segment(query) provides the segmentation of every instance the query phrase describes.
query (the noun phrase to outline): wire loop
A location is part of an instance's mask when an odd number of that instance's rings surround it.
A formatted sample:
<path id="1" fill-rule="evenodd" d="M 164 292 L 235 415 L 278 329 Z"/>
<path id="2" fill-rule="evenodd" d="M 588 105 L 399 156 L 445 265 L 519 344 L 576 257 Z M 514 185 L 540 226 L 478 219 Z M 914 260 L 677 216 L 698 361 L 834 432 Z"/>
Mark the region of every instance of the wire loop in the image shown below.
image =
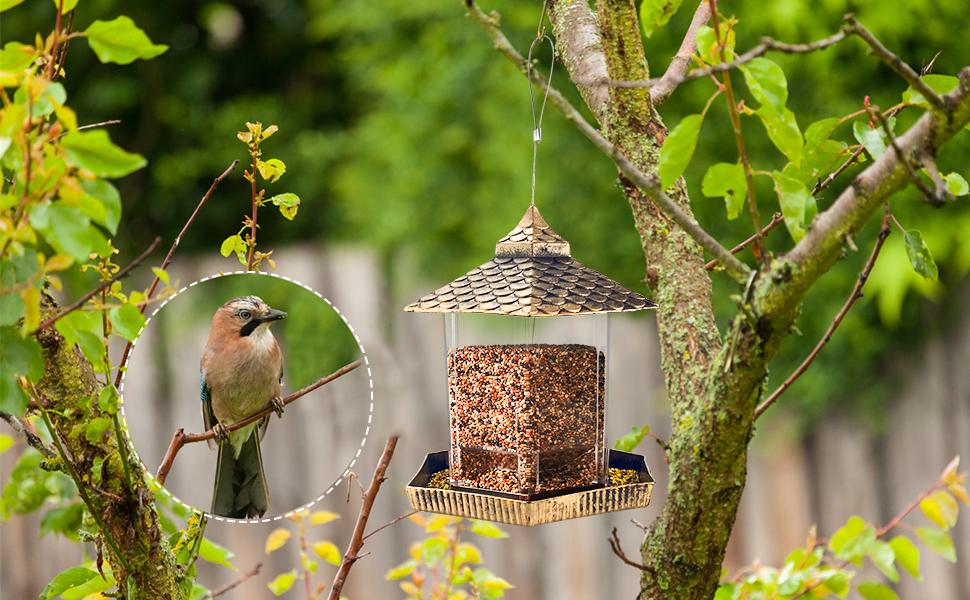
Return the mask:
<path id="1" fill-rule="evenodd" d="M 552 38 L 544 32 L 541 19 L 537 36 L 531 43 L 528 54 L 526 67 L 529 86 L 530 103 L 533 121 L 533 156 L 531 178 L 531 195 L 530 206 L 535 206 L 535 196 L 537 153 L 538 145 L 542 139 L 542 123 L 547 102 L 556 60 L 555 55 L 555 44 Z M 551 50 L 550 69 L 546 80 L 547 86 L 537 114 L 536 105 L 534 83 L 532 78 L 533 74 L 533 55 L 538 45 L 548 41 Z"/>

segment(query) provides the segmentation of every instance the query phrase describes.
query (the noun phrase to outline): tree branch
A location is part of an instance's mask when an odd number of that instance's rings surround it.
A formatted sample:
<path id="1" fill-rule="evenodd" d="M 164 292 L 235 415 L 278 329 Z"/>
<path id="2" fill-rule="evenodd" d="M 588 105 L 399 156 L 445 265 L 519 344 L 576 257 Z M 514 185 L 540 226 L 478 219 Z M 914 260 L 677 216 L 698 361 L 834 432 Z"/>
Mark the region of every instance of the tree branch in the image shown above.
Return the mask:
<path id="1" fill-rule="evenodd" d="M 671 198 L 666 194 L 657 178 L 649 176 L 638 169 L 608 140 L 587 122 L 574 106 L 540 75 L 532 70 L 532 81 L 548 95 L 549 101 L 554 105 L 602 152 L 612 159 L 621 172 L 646 194 L 663 210 L 665 214 L 724 265 L 726 272 L 741 284 L 746 283 L 751 273 L 751 269 L 742 263 L 708 233 Z M 473 0 L 465 0 L 468 12 L 490 37 L 497 50 L 514 63 L 522 73 L 528 74 L 525 59 L 511 44 L 499 27 L 497 16 L 484 13 Z"/>
<path id="2" fill-rule="evenodd" d="M 753 234 L 737 245 L 730 249 L 732 254 L 737 254 L 761 236 L 763 236 L 773 230 L 778 225 L 784 221 L 783 213 L 777 212 L 773 214 L 772 220 L 757 233 Z M 706 270 L 710 271 L 715 269 L 718 263 L 716 260 L 712 260 L 705 264 Z"/>
<path id="3" fill-rule="evenodd" d="M 160 238 L 156 237 L 150 246 L 130 263 L 109 279 L 105 280 L 98 286 L 83 295 L 72 303 L 41 323 L 35 331 L 33 335 L 37 335 L 63 317 L 72 312 L 81 308 L 85 303 L 103 290 L 107 289 L 114 283 L 127 276 L 136 267 L 142 262 L 153 252 L 160 242 Z"/>
<path id="4" fill-rule="evenodd" d="M 347 577 L 353 565 L 360 557 L 359 553 L 364 544 L 364 532 L 372 508 L 385 477 L 386 471 L 393 456 L 398 439 L 398 435 L 393 435 L 388 438 L 372 479 L 363 498 L 361 507 L 349 545 L 332 583 L 328 600 L 339 600 Z"/>
<path id="5" fill-rule="evenodd" d="M 174 434 L 166 453 L 158 469 L 155 477 L 159 484 L 163 485 L 178 453 L 184 445 L 214 439 L 218 436 L 214 428 L 201 433 L 187 433 L 180 427 Z M 362 360 L 359 359 L 344 366 L 330 374 L 303 388 L 286 396 L 282 401 L 284 406 L 356 369 L 362 364 Z M 255 422 L 275 412 L 275 406 L 267 402 L 266 407 L 246 418 L 231 424 L 222 426 L 225 433 L 230 433 Z"/>
<path id="6" fill-rule="evenodd" d="M 635 561 L 629 558 L 623 550 L 620 541 L 618 537 L 617 528 L 613 527 L 610 538 L 608 539 L 612 552 L 623 562 L 628 565 L 643 571 L 651 573 L 656 572 L 653 568 L 647 565 Z"/>
<path id="7" fill-rule="evenodd" d="M 206 597 L 210 599 L 222 596 L 260 573 L 263 563 L 259 561 L 253 568 L 236 579 L 210 592 Z"/>
<path id="8" fill-rule="evenodd" d="M 808 368 L 831 338 L 834 333 L 856 301 L 863 297 L 862 289 L 866 282 L 874 266 L 885 241 L 891 231 L 891 225 L 890 214 L 888 208 L 883 219 L 881 228 L 877 236 L 875 244 L 869 257 L 858 277 L 853 289 L 827 329 L 825 333 L 810 353 L 796 369 L 785 380 L 781 385 L 768 396 L 755 410 L 755 418 L 761 417 L 777 400 Z"/>
<path id="9" fill-rule="evenodd" d="M 29 423 L 7 412 L 0 411 L 0 419 L 5 420 L 13 430 L 23 437 L 26 443 L 38 451 L 46 458 L 51 458 L 56 456 L 56 452 L 48 446 L 45 443 L 33 430 Z"/>
<path id="10" fill-rule="evenodd" d="M 410 512 L 400 515 L 388 522 L 363 536 L 362 540 L 366 540 L 377 533 L 385 529 L 394 525 L 399 522 L 408 518 L 418 513 L 420 511 L 414 510 L 410 511 Z"/>
<path id="11" fill-rule="evenodd" d="M 235 168 L 239 161 L 235 159 L 213 182 L 203 196 L 175 239 L 159 268 L 163 271 L 167 269 L 171 262 L 174 254 L 187 230 L 191 226 L 201 209 L 207 202 L 217 187 Z M 134 342 L 128 342 L 125 346 L 121 359 L 118 365 L 114 383 L 115 388 L 119 388 Z M 145 295 L 146 301 L 150 301 L 161 279 L 156 274 Z M 146 302 L 141 309 L 143 315 L 148 305 Z"/>
<path id="12" fill-rule="evenodd" d="M 897 157 L 898 161 L 902 163 L 909 178 L 930 204 L 936 207 L 940 207 L 944 204 L 945 198 L 937 195 L 927 187 L 918 175 L 911 162 L 905 155 L 899 145 L 886 118 L 877 107 L 870 107 L 868 111 L 870 117 L 877 119 L 886 135 L 891 146 Z"/>
<path id="13" fill-rule="evenodd" d="M 699 29 L 711 18 L 711 8 L 706 0 L 700 1 L 688 29 L 678 50 L 663 75 L 650 88 L 651 100 L 655 106 L 662 104 L 673 92 L 684 79 L 696 48 L 696 40 Z"/>
<path id="14" fill-rule="evenodd" d="M 596 81 L 607 77 L 607 68 L 598 21 L 596 16 L 587 2 L 577 2 L 569 0 L 546 0 L 547 9 L 554 33 L 558 41 L 557 47 L 560 58 L 570 72 L 580 74 L 579 78 L 583 80 Z M 597 85 L 576 85 L 579 92 L 599 123 L 604 123 L 609 103 L 609 91 L 606 87 Z"/>

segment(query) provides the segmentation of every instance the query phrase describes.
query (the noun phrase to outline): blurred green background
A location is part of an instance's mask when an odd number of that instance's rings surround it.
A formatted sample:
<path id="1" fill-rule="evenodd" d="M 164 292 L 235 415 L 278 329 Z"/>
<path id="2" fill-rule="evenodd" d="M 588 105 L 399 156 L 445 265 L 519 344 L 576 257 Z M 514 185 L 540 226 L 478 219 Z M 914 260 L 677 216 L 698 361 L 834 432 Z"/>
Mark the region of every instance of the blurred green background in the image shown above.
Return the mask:
<path id="1" fill-rule="evenodd" d="M 78 12 L 78 29 L 95 19 L 128 14 L 157 42 L 172 46 L 162 57 L 123 68 L 99 64 L 89 51 L 71 48 L 66 85 L 82 124 L 120 117 L 123 123 L 110 129 L 117 142 L 148 157 L 149 167 L 120 182 L 125 210 L 117 244 L 131 254 L 155 234 L 172 239 L 214 176 L 245 151 L 234 135 L 248 119 L 279 124 L 281 132 L 264 145 L 264 155 L 286 161 L 288 174 L 269 191 L 293 190 L 304 202 L 293 224 L 269 210 L 261 221 L 261 239 L 269 248 L 309 239 L 321 244 L 364 243 L 382 256 L 390 310 L 396 310 L 417 276 L 433 284 L 450 279 L 491 256 L 493 243 L 515 224 L 528 202 L 531 125 L 526 81 L 493 48 L 458 0 L 339 2 L 332 0 L 257 0 L 147 3 L 87 0 Z M 970 267 L 970 214 L 964 201 L 933 211 L 909 191 L 893 198 L 893 210 L 907 227 L 921 230 L 940 265 L 940 283 L 925 282 L 909 268 L 898 233 L 893 235 L 868 286 L 866 299 L 851 312 L 831 344 L 785 399 L 808 423 L 836 402 L 879 426 L 878 400 L 896 380 L 882 365 L 890 354 L 905 352 L 945 328 L 960 304 L 955 289 Z M 644 294 L 642 253 L 628 208 L 617 188 L 614 167 L 552 109 L 548 112 L 540 151 L 537 201 L 550 223 L 573 243 L 575 257 Z M 852 10 L 875 34 L 918 69 L 940 52 L 933 72 L 953 75 L 970 54 L 970 38 L 955 34 L 967 20 L 966 0 L 875 1 L 746 0 L 722 3 L 721 11 L 738 16 L 738 49 L 750 48 L 763 34 L 794 42 L 820 38 L 838 30 L 843 14 Z M 787 72 L 792 107 L 803 130 L 813 121 L 861 109 L 865 95 L 882 108 L 896 104 L 906 86 L 854 39 L 812 56 L 771 55 Z M 798 325 L 803 336 L 790 337 L 772 368 L 772 386 L 789 373 L 818 339 L 851 288 L 878 226 L 875 217 L 845 258 L 809 295 Z M 700 179 L 711 163 L 737 160 L 725 106 L 718 100 L 706 120 L 687 178 L 697 218 L 729 246 L 752 233 L 749 220 L 726 221 L 722 200 L 702 197 Z M 220 240 L 235 231 L 250 202 L 240 169 L 220 189 L 184 241 L 182 252 L 217 253 Z M 28 39 L 35 30 L 49 30 L 54 11 L 50 2 L 34 0 L 3 16 L 3 39 Z M 538 2 L 484 1 L 483 8 L 500 10 L 506 31 L 521 50 L 527 49 L 538 13 Z M 693 9 L 687 2 L 669 25 L 646 42 L 654 74 L 659 74 L 679 44 Z M 699 110 L 714 88 L 710 81 L 697 81 L 678 90 L 661 111 L 668 126 Z M 777 168 L 784 162 L 753 118 L 743 124 L 755 168 Z M 939 161 L 941 169 L 968 175 L 969 134 L 951 143 Z M 729 296 L 736 290 L 726 277 L 715 275 L 717 306 L 722 327 L 734 309 Z M 774 194 L 765 182 L 758 187 L 762 215 L 778 210 Z M 770 235 L 770 248 L 783 252 L 792 242 L 781 228 Z M 844 177 L 818 199 L 823 210 L 850 179 Z M 580 103 L 560 68 L 555 83 Z M 900 128 L 912 124 L 917 108 L 900 114 Z M 852 144 L 850 126 L 843 126 L 835 136 Z"/>

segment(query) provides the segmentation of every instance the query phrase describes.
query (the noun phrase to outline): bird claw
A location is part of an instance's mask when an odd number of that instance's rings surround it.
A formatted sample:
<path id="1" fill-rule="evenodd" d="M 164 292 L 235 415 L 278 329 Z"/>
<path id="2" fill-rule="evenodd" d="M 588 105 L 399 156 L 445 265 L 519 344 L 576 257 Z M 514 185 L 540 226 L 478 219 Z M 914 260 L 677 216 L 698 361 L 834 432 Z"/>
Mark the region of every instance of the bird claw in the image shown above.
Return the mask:
<path id="1" fill-rule="evenodd" d="M 215 434 L 216 440 L 220 443 L 224 443 L 229 441 L 229 433 L 225 427 L 220 423 L 216 423 L 212 428 L 213 433 Z"/>
<path id="2" fill-rule="evenodd" d="M 275 412 L 277 416 L 281 418 L 283 416 L 285 405 L 281 397 L 277 396 L 270 400 L 270 403 L 274 412 Z"/>

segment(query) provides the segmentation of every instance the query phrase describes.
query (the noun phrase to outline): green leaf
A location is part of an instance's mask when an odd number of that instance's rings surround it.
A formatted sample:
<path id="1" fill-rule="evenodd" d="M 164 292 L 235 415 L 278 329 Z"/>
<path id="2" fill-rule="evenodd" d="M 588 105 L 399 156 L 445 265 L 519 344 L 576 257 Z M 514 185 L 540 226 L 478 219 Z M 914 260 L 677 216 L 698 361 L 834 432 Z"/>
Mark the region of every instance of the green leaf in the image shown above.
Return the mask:
<path id="1" fill-rule="evenodd" d="M 3 12 L 20 4 L 25 0 L 0 0 L 0 12 Z"/>
<path id="2" fill-rule="evenodd" d="M 98 594 L 116 586 L 116 581 L 109 571 L 104 579 L 97 573 L 95 573 L 96 577 L 90 579 L 86 582 L 72 588 L 62 593 L 61 598 L 64 600 L 81 600 L 93 595 Z"/>
<path id="3" fill-rule="evenodd" d="M 707 197 L 723 197 L 726 205 L 728 219 L 735 219 L 740 215 L 743 208 L 747 192 L 747 183 L 742 164 L 718 163 L 709 168 L 702 181 L 702 193 Z"/>
<path id="4" fill-rule="evenodd" d="M 616 441 L 615 446 L 616 449 L 626 452 L 630 452 L 639 445 L 645 436 L 649 434 L 650 429 L 649 425 L 645 425 L 641 426 L 634 426 L 631 431 L 620 438 Z"/>
<path id="5" fill-rule="evenodd" d="M 769 105 L 774 108 L 776 113 L 782 113 L 785 109 L 788 95 L 787 82 L 784 72 L 775 62 L 763 57 L 759 57 L 754 59 L 747 64 L 740 67 L 746 83 L 752 95 L 762 105 Z"/>
<path id="6" fill-rule="evenodd" d="M 98 312 L 78 310 L 70 313 L 61 318 L 55 323 L 55 327 L 68 343 L 77 344 L 81 349 L 85 357 L 95 369 L 103 371 L 103 359 L 104 345 L 101 335 L 101 320 Z"/>
<path id="7" fill-rule="evenodd" d="M 895 553 L 892 547 L 887 543 L 880 540 L 876 540 L 869 549 L 868 556 L 875 566 L 892 582 L 898 582 L 899 576 L 894 564 L 896 559 Z"/>
<path id="8" fill-rule="evenodd" d="M 104 441 L 104 436 L 105 432 L 112 427 L 112 419 L 105 417 L 98 417 L 87 422 L 85 426 L 85 439 L 92 444 L 98 444 Z"/>
<path id="9" fill-rule="evenodd" d="M 920 560 L 919 550 L 907 536 L 903 535 L 898 535 L 889 542 L 894 551 L 898 564 L 912 576 L 918 580 L 922 579 L 919 568 Z"/>
<path id="10" fill-rule="evenodd" d="M 110 251 L 107 240 L 101 232 L 92 226 L 89 217 L 78 209 L 60 202 L 36 204 L 31 208 L 29 220 L 31 225 L 44 236 L 45 240 L 57 251 L 70 256 L 79 262 L 87 262 L 91 253 L 104 255 Z"/>
<path id="11" fill-rule="evenodd" d="M 40 594 L 41 600 L 51 600 L 58 597 L 66 591 L 79 586 L 97 577 L 100 577 L 96 571 L 85 567 L 73 567 L 59 573 L 50 582 Z"/>
<path id="12" fill-rule="evenodd" d="M 804 143 L 801 133 L 793 112 L 783 107 L 780 112 L 770 105 L 766 104 L 757 109 L 756 113 L 765 128 L 770 140 L 791 162 L 797 163 L 801 160 Z"/>
<path id="13" fill-rule="evenodd" d="M 280 159 L 272 158 L 266 161 L 257 160 L 256 165 L 259 172 L 263 178 L 271 183 L 275 182 L 286 172 L 286 166 Z"/>
<path id="14" fill-rule="evenodd" d="M 36 382 L 42 377 L 44 368 L 44 359 L 42 351 L 36 340 L 31 336 L 23 339 L 15 329 L 8 327 L 0 327 L 0 362 L 4 370 L 20 376 L 26 376 L 32 381 Z"/>
<path id="15" fill-rule="evenodd" d="M 5 44 L 0 52 L 0 86 L 9 87 L 18 85 L 25 72 L 37 57 L 37 50 L 33 47 L 18 42 L 12 41 Z M 7 149 L 3 146 L 0 150 L 0 155 Z"/>
<path id="16" fill-rule="evenodd" d="M 696 146 L 703 119 L 703 114 L 692 114 L 683 118 L 667 137 L 660 151 L 659 172 L 662 187 L 667 190 L 683 173 L 692 156 Z"/>
<path id="17" fill-rule="evenodd" d="M 199 552 L 198 556 L 207 562 L 223 566 L 236 572 L 237 568 L 229 561 L 234 555 L 229 549 L 218 544 L 204 537 L 199 547 Z"/>
<path id="18" fill-rule="evenodd" d="M 482 537 L 498 539 L 509 537 L 507 536 L 509 535 L 493 523 L 485 521 L 473 520 L 473 524 L 471 528 L 471 532 Z"/>
<path id="19" fill-rule="evenodd" d="M 4 434 L 0 434 L 0 454 L 5 453 L 8 449 L 12 447 L 14 443 L 13 439 L 10 435 Z"/>
<path id="20" fill-rule="evenodd" d="M 98 409 L 107 414 L 112 415 L 117 412 L 119 404 L 119 398 L 117 390 L 113 385 L 106 385 L 99 394 L 98 401 Z"/>
<path id="21" fill-rule="evenodd" d="M 443 538 L 437 537 L 427 537 L 421 544 L 421 558 L 423 562 L 429 565 L 434 565 L 441 560 L 449 549 L 449 542 Z"/>
<path id="22" fill-rule="evenodd" d="M 7 293 L 5 294 L 0 294 L 0 326 L 7 326 L 16 325 L 20 319 L 24 317 L 25 313 L 25 305 L 21 296 L 15 293 Z"/>
<path id="23" fill-rule="evenodd" d="M 152 271 L 155 276 L 163 283 L 167 285 L 169 284 L 170 280 L 168 273 L 164 270 L 160 268 L 156 267 L 152 267 Z"/>
<path id="24" fill-rule="evenodd" d="M 22 415 L 26 409 L 28 403 L 28 399 L 24 393 L 15 375 L 5 370 L 0 370 L 0 410 L 16 415 Z"/>
<path id="25" fill-rule="evenodd" d="M 79 0 L 52 0 L 52 1 L 56 9 L 60 5 L 63 15 L 68 13 L 75 8 Z"/>
<path id="26" fill-rule="evenodd" d="M 279 575 L 270 582 L 267 586 L 272 593 L 276 596 L 280 596 L 288 591 L 293 585 L 297 577 L 297 571 L 294 569 L 290 571 Z"/>
<path id="27" fill-rule="evenodd" d="M 169 46 L 154 44 L 144 32 L 136 26 L 132 20 L 125 16 L 120 16 L 111 21 L 95 20 L 84 33 L 87 36 L 92 49 L 102 63 L 128 64 L 137 59 L 151 59 L 161 54 L 167 50 Z"/>
<path id="28" fill-rule="evenodd" d="M 100 177 L 117 178 L 124 176 L 143 167 L 147 164 L 145 158 L 137 154 L 127 152 L 114 144 L 105 130 L 94 130 L 92 131 L 75 131 L 64 136 L 61 142 L 69 163 L 77 167 L 87 170 Z"/>
<path id="29" fill-rule="evenodd" d="M 313 544 L 312 549 L 316 555 L 325 561 L 335 566 L 341 565 L 342 557 L 340 551 L 334 543 L 324 540 Z"/>
<path id="30" fill-rule="evenodd" d="M 956 563 L 956 552 L 952 540 L 947 532 L 936 528 L 921 527 L 917 527 L 915 532 L 920 541 L 929 549 L 951 563 Z"/>
<path id="31" fill-rule="evenodd" d="M 83 506 L 78 501 L 65 506 L 57 507 L 46 512 L 41 520 L 40 527 L 40 533 L 42 536 L 49 533 L 53 533 L 60 534 L 72 540 L 78 540 L 78 532 L 82 526 Z"/>
<path id="32" fill-rule="evenodd" d="M 641 25 L 644 34 L 647 38 L 651 37 L 653 32 L 667 24 L 671 17 L 676 13 L 683 1 L 684 0 L 644 0 L 641 4 L 639 13 Z"/>
<path id="33" fill-rule="evenodd" d="M 866 600 L 899 600 L 898 595 L 890 588 L 884 584 L 872 582 L 867 582 L 859 585 L 858 590 L 859 594 Z"/>
<path id="34" fill-rule="evenodd" d="M 103 220 L 95 219 L 95 221 L 105 227 L 112 235 L 116 234 L 118 225 L 121 217 L 121 201 L 119 192 L 110 182 L 99 179 L 97 180 L 85 180 L 81 182 L 81 187 L 86 193 L 99 201 L 104 206 L 104 215 Z"/>
<path id="35" fill-rule="evenodd" d="M 829 547 L 837 559 L 853 561 L 857 563 L 859 558 L 866 555 L 875 540 L 875 530 L 867 526 L 859 516 L 852 516 L 846 524 L 833 535 L 829 542 Z"/>
<path id="36" fill-rule="evenodd" d="M 230 254 L 235 253 L 238 259 L 242 264 L 246 264 L 246 257 L 247 247 L 245 242 L 241 236 L 237 234 L 228 237 L 223 242 L 220 249 L 220 253 L 227 258 Z"/>
<path id="37" fill-rule="evenodd" d="M 291 535 L 290 531 L 284 528 L 277 528 L 268 535 L 264 547 L 265 554 L 269 554 L 279 549 L 290 539 Z"/>
<path id="38" fill-rule="evenodd" d="M 145 317 L 135 305 L 130 303 L 125 304 L 111 308 L 109 312 L 109 317 L 113 327 L 113 333 L 117 334 L 129 341 L 134 341 L 137 337 L 145 323 Z"/>
<path id="39" fill-rule="evenodd" d="M 52 82 L 43 87 L 39 94 L 33 101 L 31 107 L 31 113 L 34 118 L 45 117 L 54 112 L 56 107 L 65 103 L 67 99 L 66 91 L 63 85 L 58 82 Z M 28 97 L 28 91 L 26 86 L 19 88 L 14 95 L 14 99 L 17 104 L 26 106 Z"/>
<path id="40" fill-rule="evenodd" d="M 798 242 L 805 234 L 806 226 L 817 215 L 817 206 L 814 198 L 804 183 L 786 174 L 776 171 L 772 173 L 775 189 L 787 228 L 794 241 Z"/>
<path id="41" fill-rule="evenodd" d="M 967 195 L 970 191 L 967 180 L 959 174 L 954 172 L 952 172 L 945 175 L 944 178 L 949 193 L 956 197 Z"/>
<path id="42" fill-rule="evenodd" d="M 904 235 L 904 239 L 907 255 L 913 270 L 925 278 L 932 281 L 938 279 L 938 268 L 928 247 L 918 230 L 907 230 Z"/>
<path id="43" fill-rule="evenodd" d="M 835 129 L 840 124 L 841 119 L 837 117 L 829 117 L 831 118 L 822 119 L 809 125 L 804 134 L 805 146 L 806 151 L 813 150 L 830 138 Z"/>
<path id="44" fill-rule="evenodd" d="M 278 207 L 282 215 L 289 220 L 293 220 L 297 213 L 300 203 L 300 198 L 296 194 L 288 192 L 276 195 L 269 199 L 270 202 Z"/>
<path id="45" fill-rule="evenodd" d="M 920 78 L 932 89 L 939 94 L 945 94 L 951 92 L 956 89 L 959 84 L 959 78 L 947 75 L 929 74 Z M 902 93 L 902 98 L 904 102 L 915 104 L 929 108 L 929 104 L 921 93 L 910 87 Z"/>
<path id="46" fill-rule="evenodd" d="M 938 490 L 931 495 L 920 502 L 920 507 L 925 515 L 945 530 L 954 526 L 957 522 L 958 512 L 959 508 L 955 499 L 946 490 Z"/>
<path id="47" fill-rule="evenodd" d="M 413 572 L 417 565 L 416 561 L 412 560 L 408 560 L 391 569 L 385 574 L 385 579 L 390 580 L 398 580 L 408 576 Z"/>
<path id="48" fill-rule="evenodd" d="M 880 128 L 870 128 L 867 123 L 860 121 L 853 122 L 853 136 L 866 150 L 871 155 L 873 159 L 879 158 L 886 150 L 885 132 Z"/>

